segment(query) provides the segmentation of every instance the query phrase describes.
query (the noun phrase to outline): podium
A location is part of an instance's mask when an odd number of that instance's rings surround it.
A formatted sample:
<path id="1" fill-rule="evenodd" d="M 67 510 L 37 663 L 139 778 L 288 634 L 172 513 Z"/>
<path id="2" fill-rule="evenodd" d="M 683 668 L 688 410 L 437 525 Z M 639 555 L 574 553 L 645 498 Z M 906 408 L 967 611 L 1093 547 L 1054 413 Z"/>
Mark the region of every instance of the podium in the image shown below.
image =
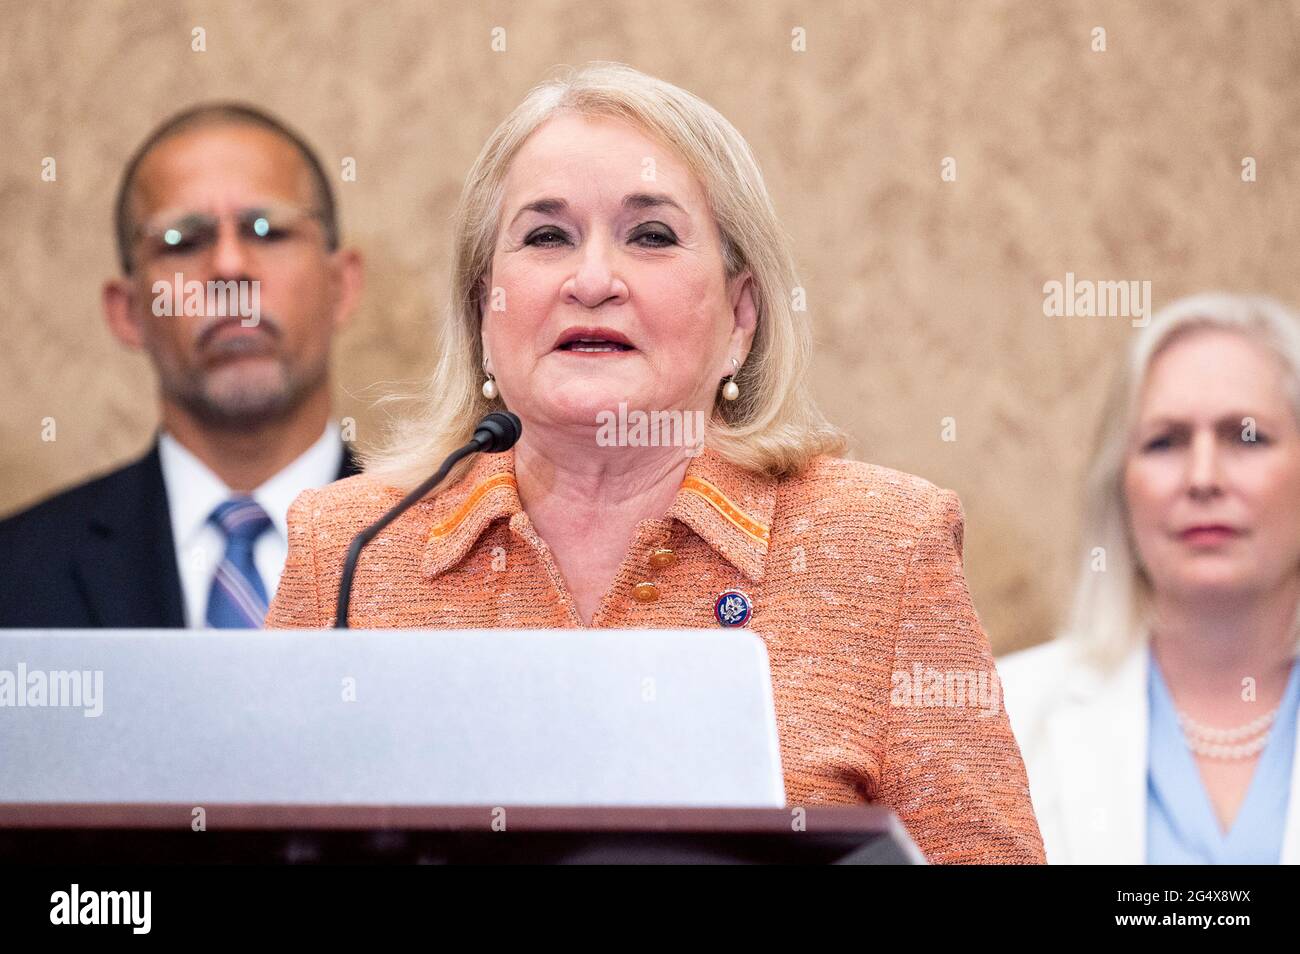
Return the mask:
<path id="1" fill-rule="evenodd" d="M 47 862 L 489 863 L 922 862 L 898 820 L 879 807 L 787 807 L 768 660 L 762 639 L 745 631 L 524 631 L 31 631 L 0 632 L 0 859 Z"/>
<path id="2" fill-rule="evenodd" d="M 195 830 L 193 807 L 184 805 L 0 804 L 0 858 L 58 864 L 215 863 L 326 864 L 416 863 L 433 864 L 924 864 L 924 859 L 892 812 L 880 806 L 788 808 L 624 808 L 253 805 L 210 806 L 204 811 L 203 830 Z"/>

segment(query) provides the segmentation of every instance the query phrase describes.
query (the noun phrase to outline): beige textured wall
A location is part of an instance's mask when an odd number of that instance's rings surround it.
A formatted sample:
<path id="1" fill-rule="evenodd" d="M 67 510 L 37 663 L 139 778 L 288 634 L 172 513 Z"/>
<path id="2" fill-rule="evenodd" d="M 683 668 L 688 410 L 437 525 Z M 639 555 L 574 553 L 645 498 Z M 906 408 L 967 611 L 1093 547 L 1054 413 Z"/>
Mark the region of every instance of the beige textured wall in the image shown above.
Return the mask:
<path id="1" fill-rule="evenodd" d="M 4 2 L 0 15 L 0 160 L 3 413 L 0 417 L 0 512 L 7 512 L 141 451 L 157 418 L 148 363 L 117 348 L 100 319 L 97 290 L 113 266 L 109 224 L 112 191 L 123 160 L 152 125 L 177 108 L 212 96 L 245 98 L 278 112 L 306 133 L 330 169 L 355 156 L 359 181 L 338 184 L 346 234 L 369 258 L 369 286 L 357 322 L 341 342 L 336 359 L 340 412 L 357 417 L 362 441 L 378 419 L 367 408 L 393 381 L 412 380 L 424 366 L 445 283 L 449 217 L 462 176 L 491 128 L 552 65 L 617 58 L 697 92 L 732 119 L 754 146 L 796 247 L 818 337 L 817 388 L 833 417 L 854 435 L 854 455 L 917 473 L 959 492 L 967 509 L 966 563 L 975 599 L 998 651 L 1039 641 L 1052 631 L 1067 593 L 1081 470 L 1107 373 L 1133 331 L 1125 319 L 1045 319 L 1041 286 L 1072 271 L 1081 278 L 1151 280 L 1156 304 L 1201 287 L 1254 288 L 1299 301 L 1300 17 L 1296 3 L 1243 0 L 1204 2 L 665 2 L 391 3 L 345 0 L 282 3 Z M 1259 181 L 1241 182 L 1242 157 L 1256 157 Z M 57 182 L 40 180 L 43 156 L 57 158 Z M 191 28 L 207 30 L 207 52 L 190 51 Z M 507 52 L 491 52 L 492 27 L 506 28 Z M 943 157 L 957 159 L 957 182 L 940 181 Z M 1094 26 L 1106 28 L 1107 52 L 1089 50 Z M 57 419 L 58 441 L 42 442 L 40 421 Z M 792 28 L 806 29 L 807 52 L 791 51 Z M 941 440 L 943 417 L 956 417 L 957 441 Z"/>

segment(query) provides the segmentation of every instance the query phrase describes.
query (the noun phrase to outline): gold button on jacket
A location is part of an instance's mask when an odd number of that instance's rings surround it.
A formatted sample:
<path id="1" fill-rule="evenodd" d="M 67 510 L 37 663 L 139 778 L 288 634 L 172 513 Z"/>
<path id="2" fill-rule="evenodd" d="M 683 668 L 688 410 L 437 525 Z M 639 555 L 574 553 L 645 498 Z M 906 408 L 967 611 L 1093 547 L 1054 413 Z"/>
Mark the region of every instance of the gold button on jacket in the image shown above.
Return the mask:
<path id="1" fill-rule="evenodd" d="M 651 566 L 655 568 L 660 569 L 671 565 L 675 557 L 673 549 L 661 548 L 653 551 L 649 561 Z"/>

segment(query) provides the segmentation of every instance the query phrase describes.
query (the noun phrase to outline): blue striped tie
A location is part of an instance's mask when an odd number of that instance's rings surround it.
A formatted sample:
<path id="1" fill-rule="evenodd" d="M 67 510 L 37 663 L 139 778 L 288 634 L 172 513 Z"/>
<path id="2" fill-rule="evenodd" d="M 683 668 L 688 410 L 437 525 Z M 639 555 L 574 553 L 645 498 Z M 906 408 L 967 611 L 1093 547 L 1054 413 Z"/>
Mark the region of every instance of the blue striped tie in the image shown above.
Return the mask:
<path id="1" fill-rule="evenodd" d="M 267 596 L 253 559 L 253 547 L 257 537 L 271 525 L 271 521 L 263 509 L 249 496 L 232 498 L 216 507 L 209 519 L 226 535 L 227 543 L 225 554 L 215 573 L 210 591 L 207 609 L 207 624 L 215 628 L 261 628 L 268 608 Z"/>

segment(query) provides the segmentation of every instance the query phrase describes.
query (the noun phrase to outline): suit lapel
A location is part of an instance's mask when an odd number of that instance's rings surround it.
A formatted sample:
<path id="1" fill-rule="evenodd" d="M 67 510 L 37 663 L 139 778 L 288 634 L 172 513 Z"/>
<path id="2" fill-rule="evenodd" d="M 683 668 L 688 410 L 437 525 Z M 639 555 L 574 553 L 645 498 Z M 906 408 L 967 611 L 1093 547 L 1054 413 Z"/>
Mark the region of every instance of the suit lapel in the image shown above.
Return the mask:
<path id="1" fill-rule="evenodd" d="M 182 628 L 185 624 L 179 574 L 176 564 L 166 493 L 156 444 L 143 459 L 123 470 L 117 481 L 102 494 L 87 517 L 87 532 L 74 556 L 74 567 L 94 625 L 105 627 L 133 627 Z"/>
<path id="2" fill-rule="evenodd" d="M 1128 656 L 1114 673 L 1105 678 L 1089 665 L 1078 663 L 1067 691 L 1069 698 L 1052 723 L 1050 744 L 1063 786 L 1061 793 L 1067 855 L 1072 863 L 1141 864 L 1145 859 L 1147 733 L 1136 728 L 1147 724 L 1147 659 L 1145 645 Z"/>

